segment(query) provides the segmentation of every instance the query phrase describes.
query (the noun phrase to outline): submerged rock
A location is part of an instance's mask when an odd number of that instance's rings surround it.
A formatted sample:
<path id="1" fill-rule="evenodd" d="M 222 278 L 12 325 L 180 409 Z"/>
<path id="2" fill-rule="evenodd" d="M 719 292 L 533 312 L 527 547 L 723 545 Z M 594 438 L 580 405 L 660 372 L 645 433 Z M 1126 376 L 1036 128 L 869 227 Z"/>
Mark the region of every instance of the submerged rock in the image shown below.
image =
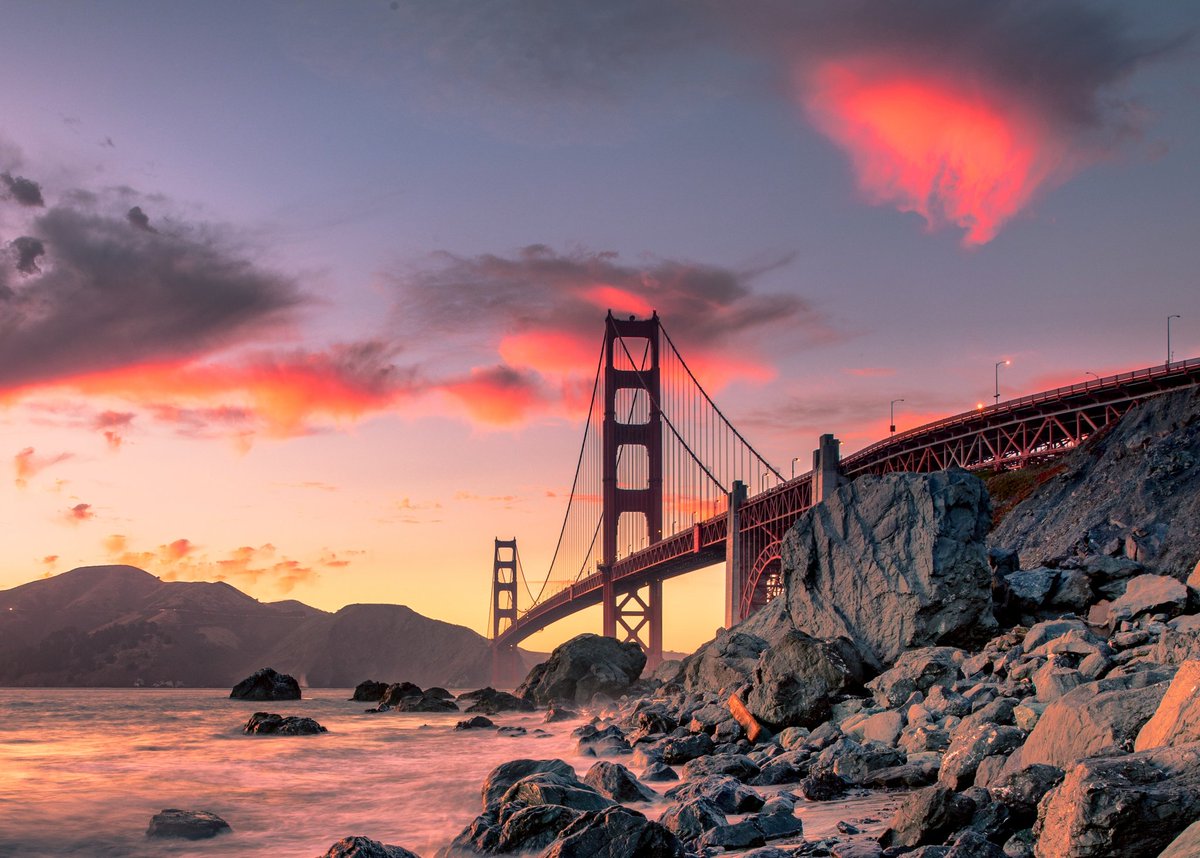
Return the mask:
<path id="1" fill-rule="evenodd" d="M 327 852 L 323 854 L 320 858 L 420 858 L 417 854 L 401 847 L 389 845 L 361 836 L 351 836 L 343 839 L 332 845 Z"/>
<path id="2" fill-rule="evenodd" d="M 597 694 L 619 695 L 638 679 L 646 663 L 646 657 L 640 646 L 633 642 L 619 643 L 614 639 L 592 634 L 582 634 L 555 648 L 548 660 L 534 667 L 516 690 L 517 695 L 531 702 L 544 705 L 556 700 L 567 700 L 582 704 L 587 703 Z"/>
<path id="3" fill-rule="evenodd" d="M 474 716 L 472 718 L 457 722 L 454 729 L 458 731 L 477 729 L 486 729 L 495 728 L 496 725 L 489 719 L 483 716 Z"/>
<path id="4" fill-rule="evenodd" d="M 229 698 L 257 701 L 264 700 L 301 700 L 301 690 L 298 682 L 290 675 L 282 674 L 269 667 L 259 670 L 233 687 Z"/>
<path id="5" fill-rule="evenodd" d="M 281 716 L 274 713 L 258 712 L 253 714 L 243 728 L 243 732 L 247 734 L 273 735 L 311 735 L 327 732 L 327 729 L 311 718 L 294 716 Z"/>
<path id="6" fill-rule="evenodd" d="M 488 687 L 460 695 L 458 700 L 471 703 L 465 711 L 469 713 L 497 714 L 502 712 L 515 711 L 533 711 L 534 707 L 532 703 L 515 695 Z"/>
<path id="7" fill-rule="evenodd" d="M 359 702 L 379 702 L 389 687 L 387 683 L 370 680 L 366 680 L 358 685 L 355 689 L 351 700 Z"/>
<path id="8" fill-rule="evenodd" d="M 161 838 L 171 838 L 195 840 L 211 838 L 219 834 L 232 831 L 231 826 L 219 816 L 208 811 L 194 811 L 171 808 L 163 810 L 152 817 L 146 832 L 146 837 Z"/>

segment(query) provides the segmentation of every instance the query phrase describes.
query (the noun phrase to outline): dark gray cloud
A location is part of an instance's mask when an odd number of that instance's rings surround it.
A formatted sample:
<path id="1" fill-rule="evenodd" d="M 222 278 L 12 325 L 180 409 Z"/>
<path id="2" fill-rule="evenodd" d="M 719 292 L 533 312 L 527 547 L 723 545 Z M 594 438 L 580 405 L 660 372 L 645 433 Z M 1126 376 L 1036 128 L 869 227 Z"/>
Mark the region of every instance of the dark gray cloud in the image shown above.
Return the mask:
<path id="1" fill-rule="evenodd" d="M 462 256 L 446 252 L 435 254 L 434 265 L 395 277 L 401 321 L 416 330 L 431 328 L 438 333 L 558 331 L 598 338 L 605 309 L 642 315 L 657 309 L 675 338 L 711 345 L 730 341 L 749 331 L 785 322 L 799 336 L 822 341 L 836 336 L 822 315 L 800 296 L 785 294 L 759 294 L 752 289 L 752 280 L 764 270 L 740 272 L 712 265 L 665 259 L 650 259 L 640 266 L 623 263 L 616 253 L 579 250 L 561 253 L 543 245 L 530 245 L 507 257 L 495 255 Z"/>
<path id="2" fill-rule="evenodd" d="M 47 265 L 11 288 L 0 317 L 0 390 L 145 362 L 165 362 L 190 358 L 246 340 L 285 318 L 305 300 L 293 280 L 258 267 L 217 238 L 196 230 L 194 236 L 166 236 L 130 229 L 128 222 L 89 209 L 52 207 L 34 219 L 32 227 L 45 246 Z"/>
<path id="3" fill-rule="evenodd" d="M 149 218 L 139 206 L 133 206 L 126 214 L 127 221 L 133 226 L 144 231 L 154 233 L 158 232 L 150 224 Z"/>
<path id="4" fill-rule="evenodd" d="M 14 257 L 16 269 L 24 275 L 32 275 L 40 272 L 40 268 L 37 263 L 38 258 L 45 254 L 45 244 L 39 239 L 28 236 L 20 236 L 9 244 Z"/>
<path id="5" fill-rule="evenodd" d="M 0 172 L 0 182 L 7 191 L 7 196 L 23 206 L 32 207 L 44 207 L 45 203 L 40 185 L 35 181 L 19 176 L 15 177 L 7 172 Z"/>

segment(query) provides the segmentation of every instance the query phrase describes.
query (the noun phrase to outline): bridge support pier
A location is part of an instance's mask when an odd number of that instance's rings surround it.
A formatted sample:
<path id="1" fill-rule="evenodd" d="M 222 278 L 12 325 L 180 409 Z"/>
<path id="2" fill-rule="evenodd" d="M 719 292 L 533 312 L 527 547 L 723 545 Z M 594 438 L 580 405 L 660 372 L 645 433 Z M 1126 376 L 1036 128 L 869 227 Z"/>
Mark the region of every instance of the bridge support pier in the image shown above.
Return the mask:
<path id="1" fill-rule="evenodd" d="M 743 555 L 745 550 L 739 530 L 739 513 L 748 496 L 747 486 L 742 481 L 734 481 L 728 502 L 725 570 L 725 628 L 730 628 L 740 620 L 740 608 L 742 600 L 742 590 L 745 585 L 744 574 L 745 559 Z"/>
<path id="2" fill-rule="evenodd" d="M 844 482 L 840 462 L 840 441 L 832 434 L 824 434 L 820 436 L 818 449 L 813 452 L 813 486 L 812 497 L 813 503 L 819 503 L 828 499 Z"/>

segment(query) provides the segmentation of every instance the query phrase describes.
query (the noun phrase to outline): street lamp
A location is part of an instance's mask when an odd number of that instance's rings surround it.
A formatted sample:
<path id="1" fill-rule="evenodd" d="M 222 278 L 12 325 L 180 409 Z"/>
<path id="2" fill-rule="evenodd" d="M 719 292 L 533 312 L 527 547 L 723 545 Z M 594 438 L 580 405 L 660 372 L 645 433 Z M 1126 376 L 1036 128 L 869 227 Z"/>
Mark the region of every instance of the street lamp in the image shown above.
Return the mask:
<path id="1" fill-rule="evenodd" d="M 1089 375 L 1093 377 L 1098 381 L 1100 380 L 1100 377 L 1095 373 L 1091 371 L 1085 371 L 1085 374 Z"/>
<path id="2" fill-rule="evenodd" d="M 896 429 L 894 415 L 894 405 L 898 402 L 905 402 L 903 398 L 891 400 L 890 407 L 890 434 L 895 435 Z"/>
<path id="3" fill-rule="evenodd" d="M 996 405 L 998 404 L 1000 396 L 998 378 L 998 371 L 1001 366 L 1009 366 L 1012 362 L 1007 359 L 995 362 L 995 393 L 994 397 Z"/>
<path id="4" fill-rule="evenodd" d="M 795 471 L 795 466 L 797 461 L 801 458 L 798 456 L 792 458 L 791 463 L 791 476 L 793 480 L 796 476 Z"/>
<path id="5" fill-rule="evenodd" d="M 1167 357 L 1166 364 L 1169 369 L 1172 358 L 1171 341 L 1171 320 L 1181 318 L 1181 316 L 1177 314 L 1172 314 L 1167 317 Z"/>

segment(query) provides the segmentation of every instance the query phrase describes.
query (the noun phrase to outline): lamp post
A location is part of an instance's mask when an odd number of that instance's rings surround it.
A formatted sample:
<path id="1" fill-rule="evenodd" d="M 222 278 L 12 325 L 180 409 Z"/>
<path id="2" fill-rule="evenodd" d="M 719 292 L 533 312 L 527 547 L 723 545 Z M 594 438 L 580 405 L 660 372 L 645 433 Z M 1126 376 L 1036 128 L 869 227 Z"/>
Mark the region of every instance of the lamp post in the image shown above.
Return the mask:
<path id="1" fill-rule="evenodd" d="M 1171 339 L 1171 320 L 1181 318 L 1180 314 L 1173 314 L 1167 316 L 1167 353 L 1166 366 L 1169 367 L 1172 360 Z"/>
<path id="2" fill-rule="evenodd" d="M 797 456 L 792 458 L 791 463 L 791 476 L 793 480 L 796 476 L 795 471 L 795 466 L 796 462 L 801 458 Z"/>
<path id="3" fill-rule="evenodd" d="M 891 400 L 890 407 L 890 434 L 894 436 L 896 429 L 894 415 L 894 405 L 899 402 L 905 402 L 903 398 Z"/>
<path id="4" fill-rule="evenodd" d="M 998 371 L 1001 366 L 1007 366 L 1011 364 L 1011 360 L 1006 359 L 995 362 L 995 395 L 994 393 L 995 404 L 998 405 L 1000 396 L 998 378 Z"/>

